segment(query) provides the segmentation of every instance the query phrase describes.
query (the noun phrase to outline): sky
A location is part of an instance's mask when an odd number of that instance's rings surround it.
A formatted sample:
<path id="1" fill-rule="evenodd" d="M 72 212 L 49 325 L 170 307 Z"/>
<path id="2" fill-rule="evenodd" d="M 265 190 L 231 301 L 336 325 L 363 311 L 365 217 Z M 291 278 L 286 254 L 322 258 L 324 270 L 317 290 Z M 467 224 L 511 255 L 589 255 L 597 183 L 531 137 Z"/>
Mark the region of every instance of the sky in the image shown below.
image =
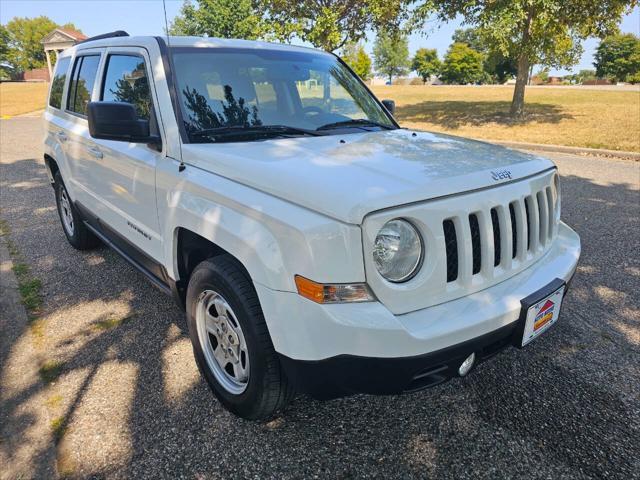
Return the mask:
<path id="1" fill-rule="evenodd" d="M 163 34 L 165 24 L 162 0 L 0 0 L 0 23 L 5 24 L 14 16 L 29 17 L 45 15 L 60 24 L 72 22 L 85 33 L 90 36 L 116 30 L 124 30 L 133 35 L 154 35 Z M 423 31 L 412 34 L 409 39 L 410 54 L 421 47 L 436 48 L 442 59 L 451 41 L 451 37 L 455 29 L 461 28 L 461 21 L 453 21 L 445 24 L 429 21 Z M 599 40 L 589 39 L 583 43 L 584 53 L 579 63 L 572 70 L 576 72 L 582 69 L 592 69 L 593 55 Z M 621 31 L 640 35 L 640 7 L 636 7 L 631 14 L 624 17 L 621 23 Z M 167 15 L 169 22 L 178 14 L 183 0 L 166 0 Z M 368 34 L 365 49 L 371 54 L 374 34 Z M 550 75 L 563 75 L 570 72 L 564 70 L 551 70 Z M 293 41 L 299 45 L 303 42 Z"/>

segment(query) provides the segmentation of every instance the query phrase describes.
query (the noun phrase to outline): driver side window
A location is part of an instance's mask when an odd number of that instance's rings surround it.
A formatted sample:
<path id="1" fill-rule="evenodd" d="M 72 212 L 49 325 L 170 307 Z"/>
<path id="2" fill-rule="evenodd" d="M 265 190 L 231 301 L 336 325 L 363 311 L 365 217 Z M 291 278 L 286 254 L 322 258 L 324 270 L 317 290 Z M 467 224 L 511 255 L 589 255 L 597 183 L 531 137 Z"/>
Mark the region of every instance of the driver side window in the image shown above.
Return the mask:
<path id="1" fill-rule="evenodd" d="M 100 101 L 123 102 L 130 103 L 134 105 L 139 119 L 147 120 L 151 120 L 152 103 L 144 59 L 138 56 L 113 54 L 108 57 L 104 75 L 104 79 Z"/>

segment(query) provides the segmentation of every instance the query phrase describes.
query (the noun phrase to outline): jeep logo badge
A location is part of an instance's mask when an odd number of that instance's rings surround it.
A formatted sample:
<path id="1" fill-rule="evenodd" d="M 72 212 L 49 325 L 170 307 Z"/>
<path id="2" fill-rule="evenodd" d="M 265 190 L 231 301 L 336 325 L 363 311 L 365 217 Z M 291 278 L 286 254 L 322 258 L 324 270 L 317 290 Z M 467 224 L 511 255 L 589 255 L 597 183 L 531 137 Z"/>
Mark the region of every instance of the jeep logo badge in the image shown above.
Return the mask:
<path id="1" fill-rule="evenodd" d="M 512 179 L 511 172 L 508 170 L 502 170 L 500 171 L 491 171 L 491 175 L 494 180 L 496 181 L 508 179 Z"/>

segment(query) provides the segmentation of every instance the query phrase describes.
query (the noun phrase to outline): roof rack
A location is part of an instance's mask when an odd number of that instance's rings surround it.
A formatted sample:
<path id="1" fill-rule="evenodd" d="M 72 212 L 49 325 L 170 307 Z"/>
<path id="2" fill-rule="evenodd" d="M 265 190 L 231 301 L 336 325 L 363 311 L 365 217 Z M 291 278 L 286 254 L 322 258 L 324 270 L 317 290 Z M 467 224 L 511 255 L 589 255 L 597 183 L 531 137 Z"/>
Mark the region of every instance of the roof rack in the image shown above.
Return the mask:
<path id="1" fill-rule="evenodd" d="M 80 42 L 77 44 L 81 44 L 93 41 L 98 40 L 109 38 L 120 37 L 128 37 L 129 35 L 126 31 L 120 30 L 116 30 L 118 31 L 115 31 L 99 35 L 88 38 Z"/>

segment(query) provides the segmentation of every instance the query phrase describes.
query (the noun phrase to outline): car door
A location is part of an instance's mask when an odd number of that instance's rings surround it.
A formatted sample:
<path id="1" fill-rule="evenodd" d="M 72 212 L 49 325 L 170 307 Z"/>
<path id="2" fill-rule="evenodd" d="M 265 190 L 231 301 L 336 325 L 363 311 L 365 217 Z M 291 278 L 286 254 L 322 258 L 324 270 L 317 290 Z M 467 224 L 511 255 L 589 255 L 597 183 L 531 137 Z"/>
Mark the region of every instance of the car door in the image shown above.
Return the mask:
<path id="1" fill-rule="evenodd" d="M 64 115 L 57 121 L 60 128 L 57 132 L 58 137 L 62 142 L 67 162 L 67 172 L 63 172 L 65 182 L 70 190 L 73 200 L 82 207 L 92 210 L 97 208 L 98 200 L 96 192 L 96 186 L 91 183 L 92 179 L 91 172 L 97 161 L 94 141 L 89 134 L 86 112 L 88 103 L 94 98 L 96 83 L 102 52 L 98 49 L 89 49 L 76 54 L 73 60 L 73 66 L 66 96 Z"/>
<path id="2" fill-rule="evenodd" d="M 155 173 L 156 166 L 163 156 L 162 149 L 155 145 L 108 140 L 94 139 L 97 159 L 91 173 L 91 184 L 95 186 L 100 202 L 99 209 L 95 213 L 108 228 L 137 248 L 140 252 L 129 253 L 155 273 L 154 269 L 136 254 L 142 253 L 151 259 L 159 262 L 162 257 L 162 245 L 156 204 Z M 155 105 L 147 52 L 144 48 L 122 47 L 113 47 L 106 50 L 98 94 L 98 101 L 123 102 L 134 104 L 138 118 L 150 121 L 150 134 L 162 136 Z"/>
<path id="3" fill-rule="evenodd" d="M 57 60 L 50 88 L 49 95 L 49 99 L 44 112 L 45 143 L 50 149 L 51 154 L 57 163 L 66 182 L 70 174 L 66 157 L 66 142 L 68 139 L 67 123 L 65 119 L 66 114 L 63 109 L 66 102 L 64 95 L 72 59 L 71 55 L 57 58 Z M 68 184 L 67 189 L 71 192 L 72 186 Z"/>

